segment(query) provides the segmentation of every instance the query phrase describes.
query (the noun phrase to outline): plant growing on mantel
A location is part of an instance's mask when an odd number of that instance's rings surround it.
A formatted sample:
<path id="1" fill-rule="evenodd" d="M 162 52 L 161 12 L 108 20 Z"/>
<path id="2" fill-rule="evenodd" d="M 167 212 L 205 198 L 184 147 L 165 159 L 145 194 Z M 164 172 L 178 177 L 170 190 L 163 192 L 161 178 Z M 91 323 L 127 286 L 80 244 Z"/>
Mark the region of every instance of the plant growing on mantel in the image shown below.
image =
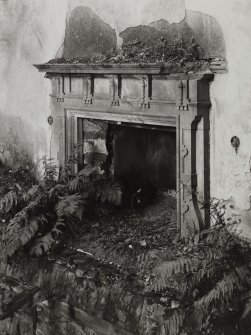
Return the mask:
<path id="1" fill-rule="evenodd" d="M 157 39 L 153 45 L 147 45 L 139 39 L 134 40 L 127 43 L 123 43 L 121 49 L 114 48 L 105 55 L 95 55 L 91 57 L 65 58 L 57 58 L 47 62 L 50 64 L 61 64 L 65 63 L 82 64 L 102 64 L 111 63 L 146 64 L 165 63 L 165 62 L 178 64 L 182 66 L 187 62 L 198 62 L 200 57 L 200 47 L 192 37 L 191 41 L 186 41 L 182 38 L 173 40 L 166 40 L 163 36 L 159 39 Z"/>

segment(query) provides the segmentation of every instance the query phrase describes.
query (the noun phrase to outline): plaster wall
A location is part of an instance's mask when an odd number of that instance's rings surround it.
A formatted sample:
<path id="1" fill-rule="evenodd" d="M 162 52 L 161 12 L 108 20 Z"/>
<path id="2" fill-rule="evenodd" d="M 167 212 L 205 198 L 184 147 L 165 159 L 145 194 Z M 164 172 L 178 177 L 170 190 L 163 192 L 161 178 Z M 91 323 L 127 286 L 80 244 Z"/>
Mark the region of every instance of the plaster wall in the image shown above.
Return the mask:
<path id="1" fill-rule="evenodd" d="M 251 97 L 250 93 L 251 81 L 251 68 L 250 64 L 251 44 L 251 23 L 250 19 L 251 11 L 251 1 L 227 0 L 216 1 L 186 0 L 186 8 L 190 10 L 196 10 L 211 15 L 216 18 L 222 28 L 226 46 L 226 55 L 228 63 L 228 73 L 217 75 L 211 86 L 211 99 L 212 103 L 211 120 L 211 195 L 218 198 L 227 198 L 232 197 L 238 211 L 241 215 L 242 223 L 241 229 L 245 235 L 251 237 L 250 203 L 251 187 L 251 151 L 250 147 L 251 139 L 251 124 L 250 115 Z M 238 136 L 240 140 L 240 146 L 237 154 L 230 143 L 232 136 Z"/>
<path id="2" fill-rule="evenodd" d="M 50 113 L 50 100 L 49 95 L 51 90 L 49 81 L 44 79 L 43 76 L 31 65 L 34 63 L 47 61 L 49 58 L 54 57 L 64 38 L 65 20 L 67 6 L 65 0 L 38 0 L 34 1 L 28 0 L 0 0 L 0 102 L 0 144 L 5 140 L 9 129 L 12 128 L 31 150 L 35 158 L 41 158 L 44 153 L 49 152 L 49 144 L 51 135 L 51 131 L 46 121 L 47 118 Z"/>
<path id="3" fill-rule="evenodd" d="M 170 0 L 115 0 L 35 0 L 0 0 L 1 45 L 0 52 L 1 60 L 0 71 L 1 79 L 0 84 L 1 112 L 9 121 L 9 115 L 18 116 L 24 125 L 22 132 L 30 141 L 35 141 L 38 156 L 44 151 L 49 152 L 49 145 L 52 129 L 47 124 L 46 119 L 50 112 L 50 84 L 31 64 L 36 63 L 42 63 L 60 54 L 60 50 L 64 37 L 66 20 L 75 6 L 88 6 L 115 30 L 119 43 L 121 43 L 119 33 L 128 27 L 143 24 L 148 24 L 161 19 L 165 19 L 172 23 L 179 23 L 185 16 L 185 10 L 198 11 L 210 15 L 216 19 L 222 28 L 225 40 L 227 57 L 229 70 L 227 74 L 217 75 L 211 86 L 211 98 L 212 102 L 211 119 L 211 195 L 220 198 L 227 198 L 232 197 L 240 211 L 245 222 L 245 233 L 248 234 L 251 185 L 251 175 L 250 171 L 251 153 L 250 149 L 251 137 L 251 122 L 249 115 L 251 100 L 250 90 L 251 78 L 250 56 L 251 52 L 251 4 L 249 0 Z M 230 141 L 232 136 L 239 136 L 241 144 L 237 154 L 231 146 Z M 5 130 L 0 128 L 2 134 Z"/>

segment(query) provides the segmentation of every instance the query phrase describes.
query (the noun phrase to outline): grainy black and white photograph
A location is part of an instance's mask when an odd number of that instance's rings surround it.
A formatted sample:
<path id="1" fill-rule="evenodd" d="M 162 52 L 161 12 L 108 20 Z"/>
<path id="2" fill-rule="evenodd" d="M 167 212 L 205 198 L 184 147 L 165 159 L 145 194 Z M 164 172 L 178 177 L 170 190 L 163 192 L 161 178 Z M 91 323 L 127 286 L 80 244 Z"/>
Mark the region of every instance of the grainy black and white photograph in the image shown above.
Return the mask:
<path id="1" fill-rule="evenodd" d="M 251 59 L 251 0 L 0 0 L 0 335 L 251 335 Z"/>

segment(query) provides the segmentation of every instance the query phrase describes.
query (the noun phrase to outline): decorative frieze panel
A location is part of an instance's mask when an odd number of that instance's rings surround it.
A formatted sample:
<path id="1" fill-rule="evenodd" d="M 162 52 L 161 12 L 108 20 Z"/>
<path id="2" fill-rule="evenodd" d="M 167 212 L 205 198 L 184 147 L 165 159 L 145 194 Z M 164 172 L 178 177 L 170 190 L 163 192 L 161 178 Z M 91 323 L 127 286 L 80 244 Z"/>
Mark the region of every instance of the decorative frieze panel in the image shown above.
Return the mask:
<path id="1" fill-rule="evenodd" d="M 163 76 L 156 77 L 154 76 L 152 77 L 151 90 L 151 99 L 154 101 L 162 101 L 175 102 L 177 97 L 177 81 L 175 80 L 171 80 L 167 77 Z"/>
<path id="2" fill-rule="evenodd" d="M 94 100 L 98 101 L 99 99 L 106 100 L 110 100 L 110 106 L 122 106 L 122 102 L 127 101 L 137 104 L 139 108 L 151 108 L 151 103 L 163 103 L 176 104 L 179 110 L 182 111 L 188 110 L 191 102 L 190 93 L 190 80 L 171 80 L 166 76 L 159 76 L 155 77 L 150 75 L 145 76 L 139 75 L 126 76 L 114 75 L 106 75 L 102 77 L 96 77 L 93 75 L 78 76 L 74 77 L 72 74 L 68 76 L 60 76 L 56 77 L 56 96 L 58 102 L 63 102 L 66 95 L 82 96 L 84 104 L 92 105 Z M 67 94 L 65 91 L 65 82 L 67 85 Z M 176 90 L 174 87 L 173 83 L 176 83 Z M 193 100 L 196 104 L 196 99 Z"/>
<path id="3" fill-rule="evenodd" d="M 104 77 L 95 77 L 94 80 L 94 88 L 93 92 L 95 96 L 95 99 L 107 99 L 107 97 L 110 97 L 110 83 L 108 78 Z"/>

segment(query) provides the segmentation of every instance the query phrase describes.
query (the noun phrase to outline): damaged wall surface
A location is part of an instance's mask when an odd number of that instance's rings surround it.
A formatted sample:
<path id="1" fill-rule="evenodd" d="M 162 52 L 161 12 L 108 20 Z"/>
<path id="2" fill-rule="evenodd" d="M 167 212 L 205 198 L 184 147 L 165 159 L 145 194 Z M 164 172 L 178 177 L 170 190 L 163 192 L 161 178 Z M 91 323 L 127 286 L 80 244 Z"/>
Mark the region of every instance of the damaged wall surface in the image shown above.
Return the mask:
<path id="1" fill-rule="evenodd" d="M 216 76 L 211 88 L 211 99 L 212 103 L 211 116 L 211 195 L 220 198 L 227 198 L 232 197 L 242 216 L 246 236 L 248 234 L 251 185 L 250 160 L 250 127 L 249 120 L 251 72 L 249 65 L 249 55 L 251 51 L 250 35 L 251 31 L 250 17 L 251 7 L 248 1 L 230 0 L 216 1 L 197 0 L 141 1 L 110 1 L 98 0 L 94 1 L 82 0 L 70 1 L 64 0 L 31 2 L 27 0 L 21 2 L 13 0 L 2 0 L 0 22 L 2 28 L 1 35 L 1 76 L 5 80 L 1 80 L 1 114 L 18 116 L 28 126 L 24 129 L 35 131 L 31 137 L 37 148 L 37 154 L 45 150 L 44 145 L 46 141 L 47 152 L 50 152 L 49 142 L 51 137 L 51 133 L 58 130 L 48 127 L 46 119 L 50 113 L 49 104 L 49 85 L 31 64 L 46 61 L 56 56 L 60 57 L 65 51 L 62 45 L 65 36 L 65 28 L 70 19 L 73 9 L 79 6 L 86 6 L 106 24 L 110 26 L 114 44 L 116 34 L 118 45 L 122 42 L 121 32 L 131 27 L 146 25 L 161 31 L 171 24 L 179 25 L 188 32 L 186 36 L 192 36 L 202 43 L 207 56 L 216 56 L 213 51 L 217 49 L 217 56 L 228 58 L 228 73 Z M 232 136 L 239 136 L 241 145 L 237 153 L 231 145 Z M 35 133 L 40 132 L 44 134 L 37 139 Z M 217 24 L 221 27 L 223 38 L 217 27 Z M 209 37 L 206 44 L 204 36 Z M 9 125 L 14 125 L 10 118 Z M 221 48 L 224 39 L 225 47 Z M 53 157 L 57 153 L 52 151 Z M 194 31 L 201 32 L 195 35 Z"/>

